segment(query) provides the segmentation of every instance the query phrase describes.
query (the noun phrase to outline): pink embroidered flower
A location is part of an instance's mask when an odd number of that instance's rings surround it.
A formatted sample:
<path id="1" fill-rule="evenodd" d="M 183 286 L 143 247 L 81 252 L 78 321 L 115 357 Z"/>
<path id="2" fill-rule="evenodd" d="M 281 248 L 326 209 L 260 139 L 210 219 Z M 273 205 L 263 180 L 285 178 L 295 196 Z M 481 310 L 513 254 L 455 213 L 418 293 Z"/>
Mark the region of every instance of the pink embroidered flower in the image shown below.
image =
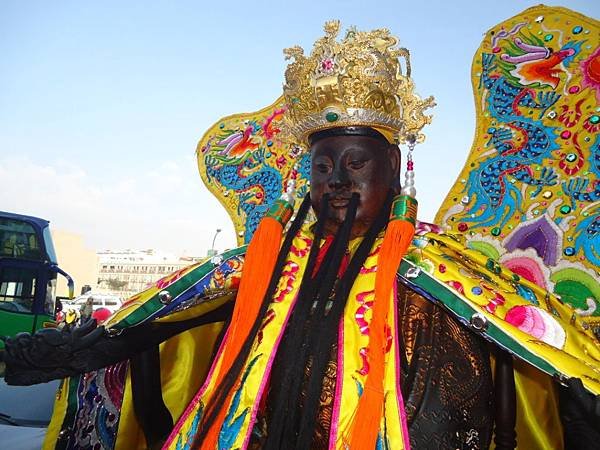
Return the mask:
<path id="1" fill-rule="evenodd" d="M 562 327 L 551 314 L 540 308 L 530 305 L 519 305 L 511 308 L 507 313 L 504 320 L 524 332 L 541 341 L 560 349 L 564 346 L 566 338 L 566 333 Z"/>
<path id="2" fill-rule="evenodd" d="M 553 291 L 554 284 L 551 280 L 551 275 L 550 268 L 547 266 L 534 248 L 528 248 L 525 250 L 517 249 L 511 252 L 505 254 L 499 259 L 502 265 L 521 277 L 528 280 L 549 291 Z"/>

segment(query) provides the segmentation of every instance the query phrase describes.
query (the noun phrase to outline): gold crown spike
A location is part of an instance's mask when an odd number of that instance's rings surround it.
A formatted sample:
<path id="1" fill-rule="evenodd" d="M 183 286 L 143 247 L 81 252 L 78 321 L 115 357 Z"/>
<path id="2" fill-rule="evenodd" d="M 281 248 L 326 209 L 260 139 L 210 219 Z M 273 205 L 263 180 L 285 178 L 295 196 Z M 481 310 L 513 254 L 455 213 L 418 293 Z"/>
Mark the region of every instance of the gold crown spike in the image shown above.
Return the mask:
<path id="1" fill-rule="evenodd" d="M 302 143 L 306 143 L 309 135 L 317 131 L 346 126 L 367 126 L 379 129 L 393 136 L 396 143 L 423 142 L 424 136 L 420 130 L 431 121 L 431 116 L 425 115 L 423 111 L 435 105 L 433 97 L 422 99 L 414 92 L 414 84 L 410 76 L 409 50 L 397 47 L 398 41 L 387 29 L 379 29 L 368 32 L 358 31 L 353 27 L 348 30 L 343 40 L 336 40 L 340 27 L 340 21 L 328 21 L 324 26 L 325 36 L 317 40 L 310 56 L 305 56 L 302 48 L 297 46 L 283 50 L 287 59 L 294 59 L 287 67 L 283 90 L 288 109 L 286 116 L 287 130 L 293 137 Z M 404 72 L 399 57 L 404 59 L 406 67 Z"/>

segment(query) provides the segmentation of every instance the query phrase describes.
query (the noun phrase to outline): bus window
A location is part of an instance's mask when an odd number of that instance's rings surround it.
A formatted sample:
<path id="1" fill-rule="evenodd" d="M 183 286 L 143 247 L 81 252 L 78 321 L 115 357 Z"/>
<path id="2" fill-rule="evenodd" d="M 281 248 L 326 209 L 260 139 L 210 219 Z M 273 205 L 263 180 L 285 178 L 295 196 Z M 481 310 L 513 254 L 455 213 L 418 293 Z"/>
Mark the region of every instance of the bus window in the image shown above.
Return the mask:
<path id="1" fill-rule="evenodd" d="M 49 260 L 54 263 L 57 263 L 56 253 L 51 235 L 49 227 L 43 228 L 43 239 L 45 246 L 46 250 L 46 254 Z"/>
<path id="2" fill-rule="evenodd" d="M 0 218 L 0 256 L 30 259 L 42 259 L 42 254 L 39 239 L 33 226 L 25 222 L 6 218 Z"/>
<path id="3" fill-rule="evenodd" d="M 0 309 L 17 312 L 31 313 L 33 308 L 33 304 L 36 286 L 37 270 L 30 268 L 4 267 L 0 272 Z"/>

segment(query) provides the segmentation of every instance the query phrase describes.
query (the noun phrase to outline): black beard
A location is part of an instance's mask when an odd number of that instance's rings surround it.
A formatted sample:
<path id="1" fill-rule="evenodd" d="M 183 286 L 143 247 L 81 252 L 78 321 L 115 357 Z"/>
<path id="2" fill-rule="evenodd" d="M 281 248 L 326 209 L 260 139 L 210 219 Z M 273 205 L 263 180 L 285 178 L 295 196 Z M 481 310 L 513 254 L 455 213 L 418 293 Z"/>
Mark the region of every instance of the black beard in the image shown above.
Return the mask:
<path id="1" fill-rule="evenodd" d="M 320 265 L 314 274 L 314 257 L 319 251 L 324 225 L 329 218 L 328 199 L 324 196 L 307 265 L 295 305 L 277 354 L 271 375 L 271 388 L 267 400 L 267 437 L 262 448 L 267 450 L 312 448 L 316 427 L 324 376 L 330 360 L 335 357 L 338 328 L 350 290 L 379 233 L 383 230 L 387 222 L 392 198 L 390 193 L 379 215 L 367 232 L 343 274 L 338 273 L 342 260 L 346 254 L 359 200 L 358 194 L 353 194 L 344 220 Z"/>
<path id="2" fill-rule="evenodd" d="M 314 430 L 314 420 L 310 420 L 311 424 L 307 424 L 304 417 L 315 412 L 314 408 L 309 409 L 309 403 L 313 403 L 313 399 L 319 397 L 322 384 L 312 380 L 318 370 L 315 357 L 322 356 L 325 362 L 329 360 L 330 350 L 320 355 L 314 351 L 321 346 L 317 338 L 321 334 L 323 321 L 328 312 L 327 307 L 337 276 L 337 272 L 346 251 L 359 200 L 358 194 L 353 194 L 346 211 L 346 216 L 324 258 L 314 273 L 316 257 L 320 249 L 324 226 L 329 221 L 329 195 L 325 194 L 322 198 L 314 237 L 296 302 L 277 352 L 271 377 L 272 381 L 268 399 L 268 429 L 266 441 L 263 447 L 266 450 L 285 449 L 293 449 L 301 442 L 308 442 L 309 446 L 299 448 L 309 448 Z M 312 369 L 307 372 L 309 365 Z"/>

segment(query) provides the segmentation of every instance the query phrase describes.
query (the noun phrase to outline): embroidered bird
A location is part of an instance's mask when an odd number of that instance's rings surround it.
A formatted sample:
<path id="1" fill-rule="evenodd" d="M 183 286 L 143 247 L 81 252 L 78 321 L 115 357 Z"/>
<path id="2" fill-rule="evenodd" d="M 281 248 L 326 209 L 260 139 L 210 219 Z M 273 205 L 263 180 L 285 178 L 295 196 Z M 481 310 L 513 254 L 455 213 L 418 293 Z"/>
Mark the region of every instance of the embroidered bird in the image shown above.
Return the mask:
<path id="1" fill-rule="evenodd" d="M 254 150 L 259 147 L 259 143 L 254 141 L 253 136 L 254 126 L 248 126 L 243 132 L 241 131 L 236 132 L 224 139 L 218 142 L 218 146 L 226 146 L 223 150 L 219 151 L 219 155 L 226 155 L 231 157 L 235 157 Z"/>
<path id="2" fill-rule="evenodd" d="M 557 66 L 562 63 L 565 59 L 575 54 L 575 48 L 564 48 L 556 52 L 546 47 L 528 44 L 518 38 L 514 38 L 514 44 L 526 53 L 518 56 L 513 56 L 506 54 L 501 55 L 501 59 L 517 66 L 510 73 L 517 78 L 522 85 L 530 85 L 537 82 L 552 86 L 555 90 L 560 81 L 559 74 L 564 70 Z"/>

